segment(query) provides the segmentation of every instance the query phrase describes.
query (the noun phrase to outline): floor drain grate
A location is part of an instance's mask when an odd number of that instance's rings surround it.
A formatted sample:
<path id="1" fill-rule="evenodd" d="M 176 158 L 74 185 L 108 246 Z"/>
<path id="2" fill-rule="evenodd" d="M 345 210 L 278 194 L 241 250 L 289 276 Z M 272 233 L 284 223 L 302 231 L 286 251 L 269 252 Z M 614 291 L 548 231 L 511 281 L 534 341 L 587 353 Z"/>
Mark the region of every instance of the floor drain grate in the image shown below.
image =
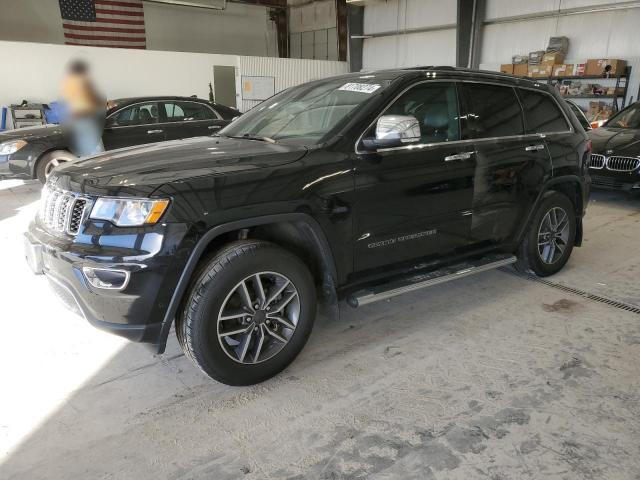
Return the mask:
<path id="1" fill-rule="evenodd" d="M 570 293 L 595 301 L 623 310 L 640 315 L 640 307 L 615 300 L 588 292 L 575 288 L 560 284 L 532 275 L 521 273 L 509 268 L 500 268 L 501 271 L 512 274 L 521 278 L 543 284 L 550 287 L 566 292 Z"/>

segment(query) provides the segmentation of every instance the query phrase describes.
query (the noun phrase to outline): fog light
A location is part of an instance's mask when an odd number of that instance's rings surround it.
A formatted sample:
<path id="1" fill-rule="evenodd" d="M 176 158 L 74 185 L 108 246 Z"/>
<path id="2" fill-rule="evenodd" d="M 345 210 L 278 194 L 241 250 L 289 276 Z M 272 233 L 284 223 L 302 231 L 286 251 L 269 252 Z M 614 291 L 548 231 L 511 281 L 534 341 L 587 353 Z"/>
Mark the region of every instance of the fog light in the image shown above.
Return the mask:
<path id="1" fill-rule="evenodd" d="M 101 268 L 83 267 L 83 272 L 85 277 L 91 286 L 101 289 L 118 290 L 124 289 L 128 283 L 130 275 L 130 272 L 125 270 Z"/>

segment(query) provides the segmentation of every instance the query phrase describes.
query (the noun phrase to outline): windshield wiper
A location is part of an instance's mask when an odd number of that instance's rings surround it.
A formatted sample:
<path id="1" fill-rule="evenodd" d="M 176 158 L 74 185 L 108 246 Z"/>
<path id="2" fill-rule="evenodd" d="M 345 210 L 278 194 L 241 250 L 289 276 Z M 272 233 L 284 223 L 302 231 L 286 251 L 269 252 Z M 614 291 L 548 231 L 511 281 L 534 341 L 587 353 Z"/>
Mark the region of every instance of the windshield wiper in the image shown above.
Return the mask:
<path id="1" fill-rule="evenodd" d="M 273 139 L 269 137 L 264 136 L 260 136 L 252 134 L 247 133 L 240 136 L 228 136 L 228 138 L 241 139 L 246 139 L 253 140 L 262 141 L 270 143 L 278 143 Z"/>

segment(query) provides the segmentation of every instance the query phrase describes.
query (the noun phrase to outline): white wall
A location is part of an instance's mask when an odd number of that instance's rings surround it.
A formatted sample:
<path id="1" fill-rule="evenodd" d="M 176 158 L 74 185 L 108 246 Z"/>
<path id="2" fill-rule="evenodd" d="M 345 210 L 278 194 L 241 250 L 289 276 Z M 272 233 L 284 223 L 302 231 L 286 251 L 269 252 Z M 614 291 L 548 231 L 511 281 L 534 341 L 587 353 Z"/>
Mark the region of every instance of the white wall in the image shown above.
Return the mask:
<path id="1" fill-rule="evenodd" d="M 65 66 L 71 58 L 80 57 L 91 62 L 94 76 L 102 92 L 109 98 L 149 95 L 196 95 L 202 98 L 208 98 L 208 83 L 213 79 L 213 65 L 237 65 L 237 57 L 232 55 L 201 54 L 70 46 L 33 43 L 0 41 L 0 64 L 5 66 L 0 77 L 0 105 L 7 105 L 25 100 L 46 103 L 58 98 Z"/>
<path id="2" fill-rule="evenodd" d="M 208 85 L 213 79 L 213 65 L 232 66 L 236 68 L 237 82 L 237 92 L 241 92 L 240 75 L 275 77 L 276 92 L 307 81 L 348 72 L 347 62 L 287 59 L 194 53 L 117 49 L 0 41 L 0 64 L 13 66 L 9 75 L 5 69 L 0 77 L 0 106 L 19 103 L 24 99 L 39 103 L 46 103 L 58 99 L 65 66 L 71 58 L 83 58 L 91 62 L 97 86 L 110 99 L 124 97 L 154 95 L 196 95 L 201 98 L 208 98 Z M 245 111 L 260 102 L 242 101 L 239 97 L 237 103 L 241 111 Z"/>
<path id="3" fill-rule="evenodd" d="M 228 3 L 226 10 L 222 11 L 168 5 L 145 2 L 144 7 L 147 38 L 147 49 L 154 50 L 251 55 L 277 56 L 277 39 L 274 24 L 269 20 L 267 7 Z M 64 38 L 58 0 L 0 0 L 0 40 L 64 44 Z"/>
<path id="4" fill-rule="evenodd" d="M 456 32 L 455 28 L 430 32 L 404 33 L 410 29 L 448 25 L 455 25 L 457 11 L 456 2 L 452 0 L 380 0 L 366 3 L 364 13 L 364 34 L 368 35 L 385 32 L 397 32 L 393 35 L 365 39 L 363 49 L 363 70 L 424 65 L 455 65 Z"/>

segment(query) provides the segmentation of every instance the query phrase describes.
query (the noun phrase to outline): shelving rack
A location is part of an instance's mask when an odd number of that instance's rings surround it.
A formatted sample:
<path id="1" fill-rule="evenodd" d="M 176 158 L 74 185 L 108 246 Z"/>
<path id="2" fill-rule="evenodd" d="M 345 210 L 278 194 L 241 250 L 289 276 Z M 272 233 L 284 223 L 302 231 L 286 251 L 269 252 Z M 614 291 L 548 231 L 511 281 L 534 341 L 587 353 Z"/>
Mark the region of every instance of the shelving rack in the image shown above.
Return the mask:
<path id="1" fill-rule="evenodd" d="M 622 93 L 616 94 L 610 94 L 598 95 L 594 94 L 568 95 L 564 96 L 565 98 L 582 99 L 612 99 L 615 112 L 625 107 L 631 73 L 631 66 L 627 66 L 624 73 L 617 76 L 608 77 L 602 76 L 574 76 L 533 78 L 533 80 L 540 81 L 547 81 L 548 84 L 555 85 L 564 80 L 588 80 L 611 81 L 615 80 L 615 86 L 616 90 L 621 87 L 623 87 Z M 622 98 L 620 106 L 618 103 L 618 98 Z"/>

